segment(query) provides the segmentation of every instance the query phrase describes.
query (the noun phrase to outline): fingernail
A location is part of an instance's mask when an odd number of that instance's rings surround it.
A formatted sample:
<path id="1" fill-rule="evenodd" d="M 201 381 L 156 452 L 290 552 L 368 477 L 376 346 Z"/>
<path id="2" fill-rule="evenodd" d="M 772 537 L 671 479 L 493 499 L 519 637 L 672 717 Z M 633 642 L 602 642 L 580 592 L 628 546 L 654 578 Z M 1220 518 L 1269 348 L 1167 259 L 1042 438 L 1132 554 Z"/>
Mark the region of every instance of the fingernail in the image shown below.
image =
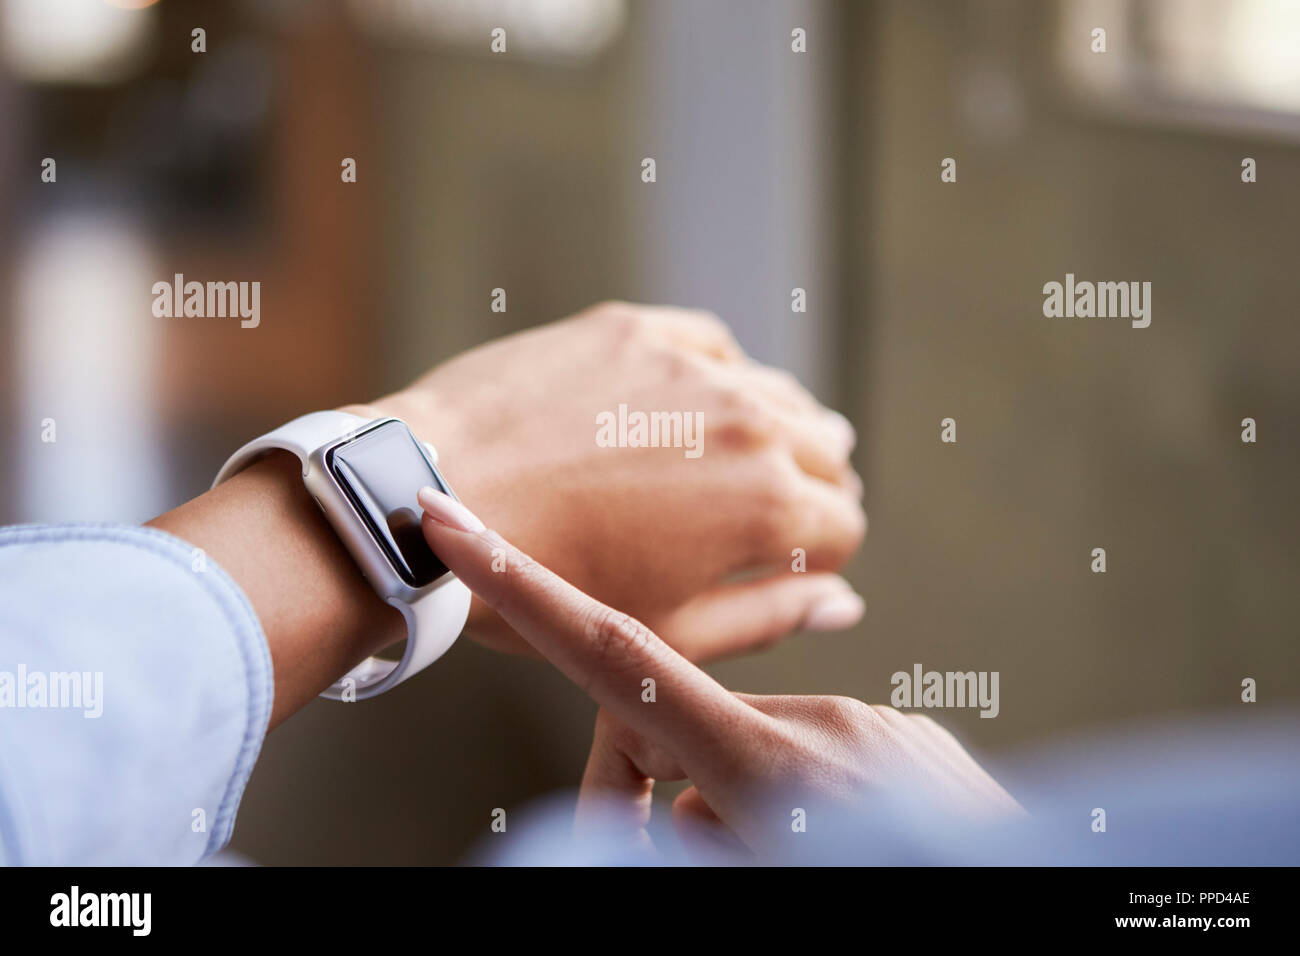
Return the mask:
<path id="1" fill-rule="evenodd" d="M 856 624 L 862 617 L 865 611 L 865 600 L 853 591 L 824 598 L 810 609 L 803 623 L 804 630 L 821 631 L 843 630 Z"/>
<path id="2" fill-rule="evenodd" d="M 425 512 L 433 519 L 456 530 L 472 533 L 482 532 L 485 528 L 483 522 L 459 501 L 431 487 L 423 487 L 417 494 L 417 500 Z"/>

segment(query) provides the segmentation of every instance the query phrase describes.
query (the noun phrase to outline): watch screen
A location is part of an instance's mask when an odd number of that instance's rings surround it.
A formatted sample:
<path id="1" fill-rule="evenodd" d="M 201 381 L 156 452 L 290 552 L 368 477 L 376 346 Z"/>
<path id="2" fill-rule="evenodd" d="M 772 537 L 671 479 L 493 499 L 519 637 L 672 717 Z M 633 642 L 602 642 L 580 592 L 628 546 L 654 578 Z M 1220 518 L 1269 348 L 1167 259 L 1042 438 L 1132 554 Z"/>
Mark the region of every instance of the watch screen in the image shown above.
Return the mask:
<path id="1" fill-rule="evenodd" d="M 422 510 L 416 500 L 417 490 L 428 485 L 445 493 L 449 490 L 438 472 L 431 466 L 410 430 L 401 422 L 389 422 L 366 432 L 356 439 L 331 450 L 327 456 L 327 465 L 365 522 L 397 573 L 410 587 L 423 587 L 447 572 L 447 568 L 427 546 L 421 529 Z"/>

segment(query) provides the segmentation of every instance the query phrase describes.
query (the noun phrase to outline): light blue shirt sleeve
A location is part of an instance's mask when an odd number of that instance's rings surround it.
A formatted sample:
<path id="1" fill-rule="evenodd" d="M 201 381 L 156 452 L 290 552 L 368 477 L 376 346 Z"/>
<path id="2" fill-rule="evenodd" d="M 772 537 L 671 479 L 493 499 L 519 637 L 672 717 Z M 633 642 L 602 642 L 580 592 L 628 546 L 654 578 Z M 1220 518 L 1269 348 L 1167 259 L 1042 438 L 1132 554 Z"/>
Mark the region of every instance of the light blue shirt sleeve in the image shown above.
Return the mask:
<path id="1" fill-rule="evenodd" d="M 264 635 L 248 600 L 227 574 L 190 545 L 160 531 L 133 526 L 65 525 L 0 528 L 0 861 L 11 865 L 192 864 L 222 848 L 231 836 L 238 805 L 267 730 L 273 695 L 272 665 Z"/>

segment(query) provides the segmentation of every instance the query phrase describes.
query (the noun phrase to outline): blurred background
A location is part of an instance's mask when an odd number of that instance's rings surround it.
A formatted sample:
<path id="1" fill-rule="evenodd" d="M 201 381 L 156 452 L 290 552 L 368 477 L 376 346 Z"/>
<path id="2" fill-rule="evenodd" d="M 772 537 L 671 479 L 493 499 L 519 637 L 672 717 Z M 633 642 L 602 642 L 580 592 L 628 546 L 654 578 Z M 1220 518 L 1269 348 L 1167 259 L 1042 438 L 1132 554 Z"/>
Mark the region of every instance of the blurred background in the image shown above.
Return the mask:
<path id="1" fill-rule="evenodd" d="M 789 369 L 856 424 L 872 532 L 849 575 L 869 602 L 864 624 L 844 636 L 797 637 L 771 652 L 709 668 L 729 687 L 757 692 L 837 693 L 885 703 L 895 670 L 999 670 L 1002 713 L 942 712 L 942 721 L 992 763 L 1015 750 L 1125 722 L 1240 708 L 1241 679 L 1257 679 L 1261 713 L 1299 699 L 1297 493 L 1300 401 L 1297 258 L 1300 244 L 1300 4 L 1283 0 L 789 0 L 263 0 L 259 2 L 0 0 L 0 521 L 144 520 L 204 490 L 224 457 L 246 439 L 304 411 L 375 397 L 467 347 L 615 298 L 706 307 L 728 320 L 751 355 Z M 243 803 L 233 849 L 260 863 L 451 863 L 489 834 L 490 815 L 578 783 L 595 709 L 549 667 L 464 643 L 400 691 L 355 709 L 318 701 L 268 739 Z M 1153 323 L 1044 319 L 1042 286 L 1070 272 L 1082 279 L 1151 281 Z M 261 321 L 154 318 L 151 285 L 174 275 L 262 282 Z M 1107 548 L 1108 573 L 1090 573 L 1092 548 Z M 1241 442 L 1242 418 L 1258 421 L 1258 443 Z M 956 445 L 938 440 L 945 417 L 958 422 Z M 642 158 L 657 159 L 657 183 L 641 182 Z M 943 159 L 956 159 L 957 183 L 939 181 Z M 343 158 L 356 159 L 357 182 L 340 182 Z M 806 289 L 808 312 L 791 312 L 793 288 Z M 490 52 L 495 27 L 506 29 L 507 53 Z M 1258 182 L 1242 183 L 1243 158 L 1256 160 Z M 507 289 L 508 311 L 491 311 L 494 288 Z M 1094 28 L 1107 30 L 1106 53 L 1092 52 Z M 806 52 L 792 52 L 792 30 L 806 30 Z M 57 443 L 41 441 L 45 419 L 57 422 Z"/>

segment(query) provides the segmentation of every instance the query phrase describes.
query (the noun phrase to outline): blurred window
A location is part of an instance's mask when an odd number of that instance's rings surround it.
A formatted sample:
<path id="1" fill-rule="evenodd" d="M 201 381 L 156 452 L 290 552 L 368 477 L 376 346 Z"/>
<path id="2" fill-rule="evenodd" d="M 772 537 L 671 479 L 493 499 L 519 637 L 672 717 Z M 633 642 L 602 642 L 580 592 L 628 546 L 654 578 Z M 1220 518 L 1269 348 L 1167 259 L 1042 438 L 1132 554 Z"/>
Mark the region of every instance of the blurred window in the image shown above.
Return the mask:
<path id="1" fill-rule="evenodd" d="M 1071 90 L 1096 107 L 1141 118 L 1207 128 L 1265 131 L 1300 137 L 1300 3 L 1295 0 L 1062 0 L 1060 54 L 1066 80 Z M 1106 53 L 1093 52 L 1092 31 L 1099 27 L 1106 29 Z"/>
<path id="2" fill-rule="evenodd" d="M 508 51 L 533 59 L 544 60 L 584 59 L 600 52 L 620 33 L 626 17 L 625 0 L 351 0 L 350 8 L 357 21 L 372 34 L 384 40 L 444 44 L 488 54 L 493 30 L 504 29 Z"/>
<path id="3" fill-rule="evenodd" d="M 113 84 L 133 74 L 144 61 L 144 52 L 151 46 L 156 27 L 152 0 L 0 0 L 0 59 L 17 78 L 32 82 L 86 84 Z"/>

